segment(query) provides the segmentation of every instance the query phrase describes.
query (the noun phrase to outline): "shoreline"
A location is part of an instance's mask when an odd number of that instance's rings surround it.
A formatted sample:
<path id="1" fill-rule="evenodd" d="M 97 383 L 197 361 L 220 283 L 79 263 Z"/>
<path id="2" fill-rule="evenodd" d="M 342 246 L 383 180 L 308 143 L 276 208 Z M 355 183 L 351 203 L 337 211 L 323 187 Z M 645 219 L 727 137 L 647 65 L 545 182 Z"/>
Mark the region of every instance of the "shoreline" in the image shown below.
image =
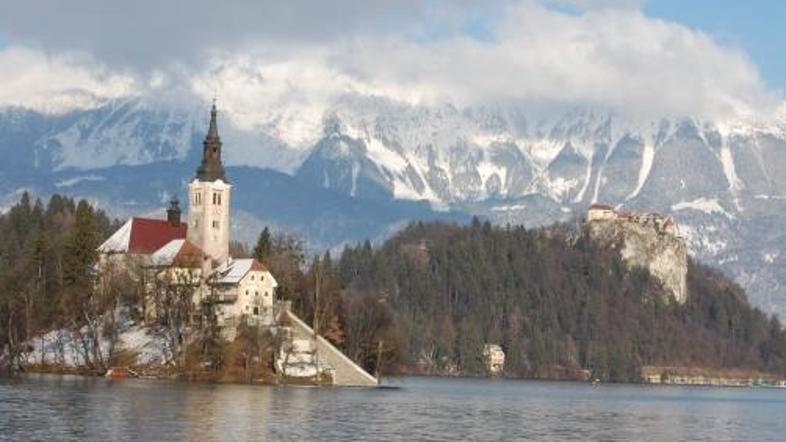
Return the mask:
<path id="1" fill-rule="evenodd" d="M 639 382 L 618 381 L 596 382 L 589 380 L 557 378 L 518 377 L 470 375 L 447 375 L 404 372 L 389 375 L 383 378 L 383 382 L 377 386 L 357 387 L 339 386 L 308 382 L 282 382 L 273 378 L 265 380 L 260 379 L 249 382 L 226 378 L 190 377 L 185 374 L 163 375 L 147 375 L 120 377 L 114 377 L 88 370 L 69 367 L 53 367 L 27 366 L 24 371 L 4 378 L 23 377 L 27 375 L 73 376 L 120 381 L 128 379 L 210 385 L 243 385 L 268 387 L 351 388 L 365 388 L 372 389 L 398 387 L 394 380 L 403 378 L 424 378 L 452 380 L 483 380 L 509 382 L 529 382 L 564 383 L 586 384 L 594 387 L 604 385 L 627 386 L 678 387 L 749 389 L 786 389 L 785 384 L 749 383 L 728 383 L 724 384 L 706 383 L 649 382 L 645 379 Z M 393 380 L 393 384 L 384 382 L 384 380 Z"/>

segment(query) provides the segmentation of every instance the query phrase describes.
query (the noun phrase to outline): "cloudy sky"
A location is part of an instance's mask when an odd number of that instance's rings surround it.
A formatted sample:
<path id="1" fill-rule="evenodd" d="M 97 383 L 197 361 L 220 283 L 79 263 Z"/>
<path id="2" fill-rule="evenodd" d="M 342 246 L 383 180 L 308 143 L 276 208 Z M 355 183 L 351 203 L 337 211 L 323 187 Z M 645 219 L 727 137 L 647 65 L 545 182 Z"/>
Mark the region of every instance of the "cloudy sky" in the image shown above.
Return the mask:
<path id="1" fill-rule="evenodd" d="M 254 120 L 260 102 L 272 106 L 295 103 L 322 104 L 345 94 L 372 94 L 398 101 L 421 104 L 448 102 L 463 105 L 508 103 L 552 107 L 591 106 L 642 116 L 691 115 L 707 118 L 771 115 L 780 109 L 786 84 L 786 63 L 780 53 L 786 32 L 778 20 L 786 15 L 785 2 L 762 0 L 437 0 L 232 1 L 199 0 L 110 2 L 103 0 L 32 0 L 24 1 L 0 0 L 0 82 L 0 105 L 20 105 L 44 109 L 88 105 L 98 99 L 137 94 L 190 94 L 206 99 L 218 92 L 226 106 L 233 108 L 238 119 Z M 302 106 L 318 113 L 321 106 Z"/>

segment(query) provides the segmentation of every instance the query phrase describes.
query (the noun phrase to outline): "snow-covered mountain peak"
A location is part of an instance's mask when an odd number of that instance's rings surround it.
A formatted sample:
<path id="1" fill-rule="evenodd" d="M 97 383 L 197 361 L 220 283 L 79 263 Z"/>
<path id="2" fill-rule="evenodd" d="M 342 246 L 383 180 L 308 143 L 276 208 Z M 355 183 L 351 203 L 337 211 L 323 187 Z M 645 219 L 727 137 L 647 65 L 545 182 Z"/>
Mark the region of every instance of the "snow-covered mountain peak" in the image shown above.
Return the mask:
<path id="1" fill-rule="evenodd" d="M 750 252 L 758 247 L 786 249 L 781 230 L 786 208 L 786 119 L 710 121 L 691 117 L 642 120 L 597 109 L 575 109 L 561 113 L 497 106 L 462 108 L 450 104 L 418 105 L 381 96 L 354 93 L 317 101 L 250 103 L 248 109 L 219 101 L 219 124 L 227 165 L 277 169 L 311 193 L 316 190 L 367 203 L 379 210 L 398 200 L 426 200 L 433 209 L 483 215 L 501 223 L 543 224 L 579 216 L 591 202 L 604 202 L 627 209 L 662 211 L 676 216 L 696 255 L 722 266 L 755 293 L 768 293 L 786 285 L 786 276 L 781 270 L 786 253 L 761 255 Z M 58 174 L 49 191 L 76 191 L 87 186 L 112 188 L 113 175 L 97 169 L 171 161 L 179 165 L 198 156 L 207 122 L 209 104 L 204 102 L 129 97 L 97 102 L 94 107 L 55 115 L 21 108 L 0 109 L 0 141 L 8 172 Z"/>

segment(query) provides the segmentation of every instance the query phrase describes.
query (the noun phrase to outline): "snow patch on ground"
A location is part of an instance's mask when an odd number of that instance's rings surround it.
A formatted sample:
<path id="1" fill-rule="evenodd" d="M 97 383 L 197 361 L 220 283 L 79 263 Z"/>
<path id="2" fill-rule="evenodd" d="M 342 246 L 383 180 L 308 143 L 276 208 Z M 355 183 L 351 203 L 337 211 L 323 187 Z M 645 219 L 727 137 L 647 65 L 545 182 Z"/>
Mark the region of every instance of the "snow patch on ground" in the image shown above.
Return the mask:
<path id="1" fill-rule="evenodd" d="M 405 158 L 404 158 L 397 152 L 388 148 L 379 140 L 377 138 L 368 136 L 364 138 L 367 150 L 367 155 L 378 167 L 387 169 L 397 173 L 401 173 L 407 168 L 408 164 Z"/>
<path id="2" fill-rule="evenodd" d="M 724 146 L 721 150 L 720 154 L 720 158 L 723 170 L 729 184 L 729 187 L 732 192 L 736 192 L 743 188 L 743 184 L 736 172 L 736 168 L 730 148 L 728 146 Z"/>
<path id="3" fill-rule="evenodd" d="M 587 190 L 590 185 L 591 176 L 592 172 L 592 163 L 591 159 L 588 159 L 587 166 L 585 174 L 584 183 L 582 188 L 576 196 L 573 202 L 576 203 L 583 201 L 585 194 Z M 596 186 L 595 193 L 593 197 L 593 203 L 597 200 L 598 187 L 597 183 Z M 598 182 L 600 181 L 602 173 L 602 168 L 599 173 Z"/>
<path id="4" fill-rule="evenodd" d="M 642 164 L 640 169 L 636 188 L 628 195 L 626 199 L 629 200 L 636 197 L 641 191 L 653 167 L 655 152 L 654 146 L 650 143 L 645 143 L 643 152 L 642 153 Z"/>
<path id="5" fill-rule="evenodd" d="M 522 210 L 526 209 L 526 205 L 519 204 L 515 204 L 513 205 L 501 205 L 492 207 L 491 210 L 495 212 L 502 212 L 515 211 Z"/>
<path id="6" fill-rule="evenodd" d="M 52 365 L 62 365 L 73 369 L 86 365 L 85 351 L 80 340 L 79 335 L 67 329 L 60 329 L 51 331 L 30 341 L 31 352 L 27 356 L 27 362 L 31 364 Z M 168 362 L 166 347 L 164 340 L 149 328 L 130 322 L 121 328 L 114 351 L 130 351 L 136 354 L 136 365 L 164 365 Z M 110 349 L 110 342 L 105 338 L 101 338 L 100 345 L 102 354 L 107 355 Z M 87 334 L 87 327 L 80 330 L 80 334 Z"/>
<path id="7" fill-rule="evenodd" d="M 716 256 L 726 249 L 728 244 L 725 240 L 715 237 L 718 235 L 703 227 L 698 227 L 687 225 L 680 225 L 680 235 L 685 238 L 690 250 L 694 254 L 701 254 L 709 256 Z"/>
<path id="8" fill-rule="evenodd" d="M 167 362 L 167 353 L 164 341 L 154 334 L 150 328 L 133 325 L 120 334 L 119 339 L 119 344 L 122 349 L 132 351 L 137 354 L 136 362 L 140 365 L 148 365 L 152 364 L 165 365 Z"/>
<path id="9" fill-rule="evenodd" d="M 774 263 L 776 259 L 777 259 L 779 255 L 779 251 L 764 251 L 766 252 L 762 252 L 761 256 L 763 261 L 770 264 Z"/>
<path id="10" fill-rule="evenodd" d="M 81 176 L 65 179 L 54 184 L 58 188 L 71 187 L 81 182 L 86 181 L 104 181 L 105 177 L 97 175 L 84 175 L 86 176 Z"/>
<path id="11" fill-rule="evenodd" d="M 548 186 L 548 190 L 556 201 L 563 201 L 566 195 L 581 184 L 578 179 L 566 179 L 562 177 L 557 178 L 549 181 Z"/>
<path id="12" fill-rule="evenodd" d="M 700 211 L 706 214 L 710 214 L 717 213 L 725 216 L 731 220 L 734 216 L 724 209 L 716 198 L 706 198 L 702 197 L 692 201 L 684 202 L 681 202 L 671 206 L 671 211 L 690 210 Z"/>
<path id="13" fill-rule="evenodd" d="M 759 199 L 770 200 L 770 199 L 775 200 L 786 200 L 786 196 L 774 195 L 758 194 L 753 196 L 755 199 Z"/>

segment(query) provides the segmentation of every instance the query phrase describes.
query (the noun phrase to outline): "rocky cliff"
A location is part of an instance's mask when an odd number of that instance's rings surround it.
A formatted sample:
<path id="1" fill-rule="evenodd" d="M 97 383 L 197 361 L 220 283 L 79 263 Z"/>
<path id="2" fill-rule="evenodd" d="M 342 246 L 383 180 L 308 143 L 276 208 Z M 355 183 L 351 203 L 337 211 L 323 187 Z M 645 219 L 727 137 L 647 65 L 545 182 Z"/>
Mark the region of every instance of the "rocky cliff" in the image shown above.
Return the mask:
<path id="1" fill-rule="evenodd" d="M 681 304 L 687 300 L 687 283 L 688 261 L 687 246 L 674 227 L 668 226 L 663 218 L 652 215 L 633 218 L 621 216 L 608 219 L 595 219 L 587 223 L 587 231 L 592 239 L 610 245 L 619 251 L 622 258 L 630 266 L 647 269 L 663 286 L 666 291 L 673 296 L 675 301 Z"/>

